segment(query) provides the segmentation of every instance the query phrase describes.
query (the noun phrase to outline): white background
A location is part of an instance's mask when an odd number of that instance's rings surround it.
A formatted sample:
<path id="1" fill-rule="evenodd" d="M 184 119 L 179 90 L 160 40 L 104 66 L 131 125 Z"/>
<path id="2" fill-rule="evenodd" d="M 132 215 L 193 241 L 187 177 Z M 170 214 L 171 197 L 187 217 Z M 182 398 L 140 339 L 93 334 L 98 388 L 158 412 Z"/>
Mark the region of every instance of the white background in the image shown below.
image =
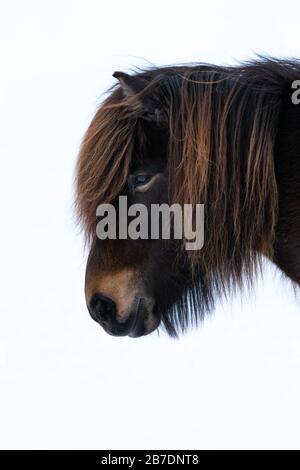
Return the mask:
<path id="1" fill-rule="evenodd" d="M 0 210 L 1 219 L 0 272 L 1 305 L 0 332 L 0 448 L 7 448 L 253 448 L 271 448 L 300 447 L 300 306 L 291 287 L 273 267 L 267 265 L 264 282 L 260 279 L 252 296 L 237 296 L 217 307 L 215 314 L 198 329 L 176 341 L 157 333 L 141 339 L 108 337 L 89 317 L 84 303 L 83 288 L 86 253 L 72 214 L 72 185 L 75 161 L 81 138 L 101 99 L 101 95 L 114 81 L 111 75 L 114 70 L 128 70 L 130 66 L 195 61 L 229 63 L 253 57 L 255 52 L 280 56 L 299 56 L 299 1 L 293 1 L 150 1 L 2 1 L 0 5 L 0 155 L 1 159 Z"/>

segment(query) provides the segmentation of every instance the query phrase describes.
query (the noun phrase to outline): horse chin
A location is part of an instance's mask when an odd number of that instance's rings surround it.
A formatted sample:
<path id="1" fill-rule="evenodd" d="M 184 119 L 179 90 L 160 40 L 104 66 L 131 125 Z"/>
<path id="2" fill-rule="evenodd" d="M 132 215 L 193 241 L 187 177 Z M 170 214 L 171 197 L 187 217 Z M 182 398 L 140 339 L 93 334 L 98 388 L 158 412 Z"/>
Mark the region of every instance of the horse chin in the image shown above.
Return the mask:
<path id="1" fill-rule="evenodd" d="M 153 332 L 158 327 L 160 323 L 160 319 L 155 313 L 154 303 L 152 299 L 146 298 L 140 298 L 139 301 L 138 306 L 134 315 L 132 325 L 129 333 L 128 334 L 129 337 L 135 338 L 147 335 Z"/>
<path id="2" fill-rule="evenodd" d="M 145 316 L 139 316 L 136 322 L 128 335 L 129 337 L 133 338 L 137 338 L 143 336 L 149 335 L 150 334 L 157 329 L 160 323 L 160 318 L 155 317 L 151 315 L 151 319 L 149 316 L 143 317 Z"/>
<path id="3" fill-rule="evenodd" d="M 148 335 L 155 331 L 159 327 L 160 323 L 160 319 L 151 319 L 151 324 L 149 327 L 149 321 L 142 319 L 137 321 L 131 329 L 124 329 L 123 325 L 116 325 L 107 327 L 107 326 L 102 325 L 106 333 L 112 336 L 127 336 L 133 338 L 137 338 Z"/>

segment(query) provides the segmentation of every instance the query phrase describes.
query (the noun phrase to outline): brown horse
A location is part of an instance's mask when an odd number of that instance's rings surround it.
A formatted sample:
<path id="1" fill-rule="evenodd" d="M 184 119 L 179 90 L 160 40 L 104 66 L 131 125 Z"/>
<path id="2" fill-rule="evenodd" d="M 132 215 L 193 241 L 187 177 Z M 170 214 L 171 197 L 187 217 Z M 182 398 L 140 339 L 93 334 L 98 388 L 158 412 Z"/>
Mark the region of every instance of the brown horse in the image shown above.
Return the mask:
<path id="1" fill-rule="evenodd" d="M 114 76 L 118 81 L 94 117 L 83 140 L 77 167 L 77 211 L 90 245 L 85 287 L 87 306 L 92 317 L 110 334 L 136 337 L 150 333 L 162 323 L 170 334 L 174 335 L 200 319 L 213 308 L 215 298 L 250 284 L 260 267 L 263 256 L 269 257 L 295 284 L 300 284 L 300 108 L 295 81 L 300 79 L 300 62 L 296 60 L 261 59 L 235 67 L 225 67 L 203 64 L 167 67 L 136 71 L 133 75 L 115 71 Z M 182 241 L 173 239 L 115 239 L 99 240 L 96 235 L 97 218 L 96 209 L 100 203 L 112 203 L 116 208 L 119 195 L 126 195 L 130 203 L 142 203 L 149 207 L 154 203 L 205 204 L 205 239 L 203 249 L 196 251 L 185 251 Z"/>

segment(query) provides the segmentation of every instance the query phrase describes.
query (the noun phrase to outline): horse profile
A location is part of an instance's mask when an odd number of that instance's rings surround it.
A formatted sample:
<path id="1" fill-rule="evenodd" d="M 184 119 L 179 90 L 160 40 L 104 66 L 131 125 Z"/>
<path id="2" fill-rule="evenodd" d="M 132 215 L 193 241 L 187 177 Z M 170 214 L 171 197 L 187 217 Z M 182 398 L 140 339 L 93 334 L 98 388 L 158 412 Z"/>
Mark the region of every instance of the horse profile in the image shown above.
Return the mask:
<path id="1" fill-rule="evenodd" d="M 294 81 L 300 80 L 300 62 L 296 60 L 281 60 L 261 58 L 255 61 L 232 67 L 203 64 L 162 67 L 135 71 L 132 75 L 115 71 L 116 83 L 94 117 L 84 137 L 78 159 L 76 177 L 76 206 L 79 219 L 84 229 L 90 248 L 86 271 L 85 292 L 88 309 L 92 317 L 110 334 L 136 337 L 150 333 L 162 323 L 169 334 L 175 335 L 213 310 L 215 299 L 251 283 L 260 268 L 262 257 L 270 258 L 296 285 L 300 283 L 300 105 L 292 98 Z M 96 234 L 97 218 L 96 212 L 99 204 L 110 203 L 116 207 L 119 195 L 126 195 L 131 204 L 141 203 L 148 207 L 154 204 L 204 204 L 204 244 L 201 250 L 188 251 L 183 248 L 183 241 L 175 239 L 99 239 Z"/>

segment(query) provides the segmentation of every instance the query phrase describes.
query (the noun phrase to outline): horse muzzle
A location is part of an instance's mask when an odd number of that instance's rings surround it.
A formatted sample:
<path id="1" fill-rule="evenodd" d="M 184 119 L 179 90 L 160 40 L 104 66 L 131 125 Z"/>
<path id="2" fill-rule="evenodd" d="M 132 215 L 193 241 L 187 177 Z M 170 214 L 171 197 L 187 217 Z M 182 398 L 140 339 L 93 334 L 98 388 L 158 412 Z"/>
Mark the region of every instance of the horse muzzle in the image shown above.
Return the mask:
<path id="1" fill-rule="evenodd" d="M 115 302 L 110 298 L 99 293 L 95 293 L 87 306 L 90 314 L 93 319 L 102 326 L 107 333 L 114 336 L 129 336 L 134 338 L 146 335 L 151 333 L 159 326 L 160 320 L 159 316 L 155 313 L 154 302 L 151 298 L 137 298 L 134 306 L 129 313 L 118 315 L 117 308 Z"/>

